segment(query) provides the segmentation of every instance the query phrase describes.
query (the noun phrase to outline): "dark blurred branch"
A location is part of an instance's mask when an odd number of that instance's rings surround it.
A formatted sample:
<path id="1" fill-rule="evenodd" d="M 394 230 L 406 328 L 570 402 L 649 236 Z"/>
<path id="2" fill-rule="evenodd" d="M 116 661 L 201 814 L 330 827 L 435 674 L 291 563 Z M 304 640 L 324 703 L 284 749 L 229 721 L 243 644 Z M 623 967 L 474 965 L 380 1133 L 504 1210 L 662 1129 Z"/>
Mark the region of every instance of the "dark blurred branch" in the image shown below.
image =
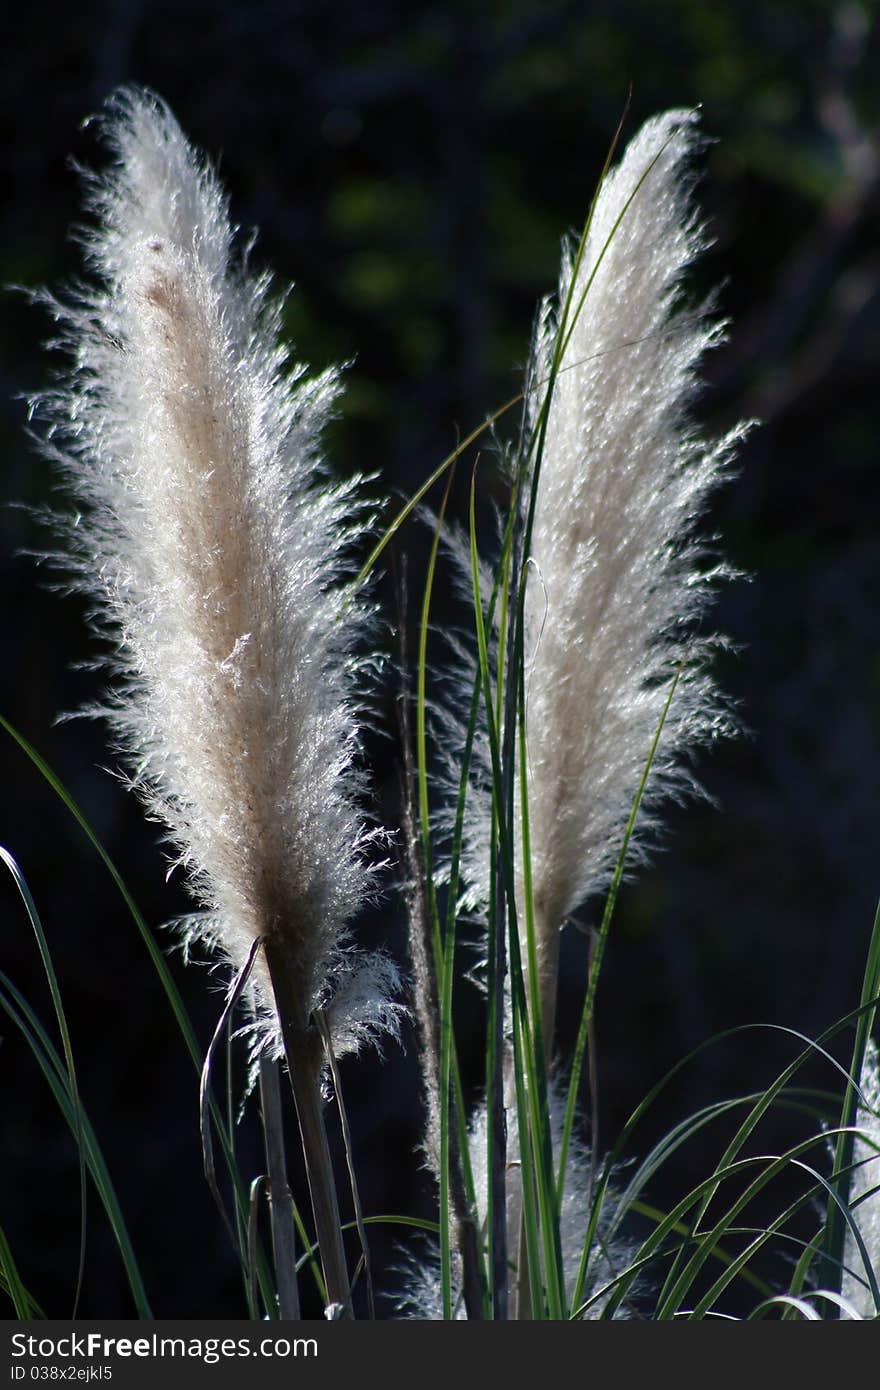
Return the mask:
<path id="1" fill-rule="evenodd" d="M 737 331 L 735 348 L 726 354 L 721 374 L 714 382 L 716 398 L 726 402 L 736 398 L 738 411 L 769 422 L 812 389 L 836 356 L 875 293 L 876 278 L 862 276 L 855 293 L 839 296 L 830 317 L 819 320 L 798 352 L 790 355 L 820 301 L 831 289 L 848 249 L 860 227 L 877 209 L 880 189 L 880 153 L 876 136 L 863 128 L 853 103 L 852 87 L 863 60 L 869 25 L 863 9 L 847 0 L 836 11 L 825 62 L 817 82 L 816 105 L 821 126 L 836 146 L 843 173 L 838 185 L 822 207 L 819 217 L 790 257 L 769 305 L 760 307 Z"/>

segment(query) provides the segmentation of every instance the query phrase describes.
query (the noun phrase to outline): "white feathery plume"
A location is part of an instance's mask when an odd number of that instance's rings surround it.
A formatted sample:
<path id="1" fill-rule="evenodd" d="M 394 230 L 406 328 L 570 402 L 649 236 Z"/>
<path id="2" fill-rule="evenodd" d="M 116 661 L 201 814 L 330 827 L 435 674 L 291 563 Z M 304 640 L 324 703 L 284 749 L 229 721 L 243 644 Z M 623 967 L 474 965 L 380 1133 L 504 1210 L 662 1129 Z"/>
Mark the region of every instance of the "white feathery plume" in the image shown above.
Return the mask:
<path id="1" fill-rule="evenodd" d="M 570 1298 L 575 1288 L 589 1223 L 590 1152 L 575 1138 L 569 1149 L 563 1197 L 559 1215 L 560 1244 L 566 1291 Z M 583 1302 L 598 1294 L 630 1265 L 635 1248 L 626 1238 L 609 1232 L 615 1221 L 615 1193 L 607 1191 L 583 1288 Z M 443 1320 L 439 1258 L 433 1245 L 420 1260 L 412 1256 L 403 1268 L 404 1286 L 397 1300 L 397 1308 L 405 1319 Z M 469 1149 L 477 1200 L 479 1223 L 485 1227 L 488 1184 L 486 1105 L 479 1106 L 469 1122 Z M 554 1085 L 548 1089 L 548 1109 L 554 1149 L 558 1150 L 561 1140 L 565 1110 L 565 1097 Z M 460 1261 L 454 1258 L 452 1300 L 455 1318 L 466 1318 L 461 1292 Z M 513 1203 L 508 1212 L 508 1249 L 515 1252 L 518 1241 L 518 1210 Z M 508 1167 L 519 1169 L 518 1127 L 513 1125 L 508 1140 Z M 600 1295 L 585 1315 L 588 1320 L 599 1319 L 608 1299 Z M 509 1296 L 513 1302 L 516 1286 L 516 1274 L 511 1272 Z M 627 1319 L 631 1314 L 624 1304 L 616 1316 Z"/>
<path id="2" fill-rule="evenodd" d="M 653 797 L 687 790 L 694 784 L 681 758 L 724 725 L 713 686 L 696 658 L 708 655 L 705 639 L 695 647 L 692 633 L 710 593 L 693 527 L 743 431 L 739 427 L 710 447 L 698 438 L 689 416 L 700 357 L 721 338 L 721 325 L 676 304 L 683 274 L 705 243 L 692 210 L 689 165 L 696 141 L 696 113 L 672 111 L 646 122 L 602 184 L 572 296 L 572 313 L 580 309 L 565 347 L 549 408 L 530 551 L 533 567 L 527 601 L 526 670 L 533 870 L 537 915 L 555 929 L 593 891 L 607 883 L 676 666 L 686 662 L 653 766 Z M 533 424 L 543 403 L 560 326 L 547 312 L 541 317 L 534 349 Z M 573 269 L 571 251 L 564 256 L 558 302 L 566 302 Z"/>
<path id="3" fill-rule="evenodd" d="M 630 856 L 642 859 L 657 827 L 659 800 L 699 790 L 687 764 L 695 748 L 732 729 L 732 720 L 706 667 L 715 640 L 697 632 L 723 567 L 709 564 L 694 528 L 746 428 L 741 425 L 710 445 L 700 438 L 691 417 L 701 355 L 722 339 L 724 327 L 704 305 L 692 310 L 679 300 L 683 276 L 706 243 L 693 206 L 691 163 L 699 139 L 695 112 L 671 111 L 648 120 L 601 183 L 581 259 L 567 246 L 563 255 L 557 306 L 545 303 L 539 316 L 527 384 L 531 446 L 540 435 L 543 411 L 546 419 L 527 569 L 524 644 L 531 866 L 544 1013 L 551 1019 L 561 927 L 589 896 L 608 885 L 676 669 L 683 664 L 651 771 Z M 477 738 L 463 858 L 467 906 L 487 901 L 492 780 L 485 739 Z M 557 344 L 565 344 L 547 402 Z M 522 865 L 518 864 L 518 897 L 522 906 Z"/>
<path id="4" fill-rule="evenodd" d="M 335 369 L 310 379 L 280 344 L 281 306 L 234 252 L 226 198 L 214 173 L 190 147 L 169 109 L 152 94 L 127 89 L 113 99 L 101 124 L 116 161 L 105 175 L 87 175 L 90 207 L 98 222 L 82 236 L 92 280 L 65 303 L 49 300 L 74 367 L 36 406 L 51 423 L 44 441 L 83 511 L 65 532 L 74 585 L 90 596 L 94 621 L 112 642 L 111 666 L 118 678 L 105 712 L 132 769 L 131 784 L 166 827 L 201 911 L 186 923 L 187 937 L 204 939 L 237 973 L 258 937 L 284 951 L 290 1024 L 301 1034 L 315 1006 L 333 1011 L 337 983 L 344 1016 L 333 1040 L 340 1052 L 397 1025 L 394 965 L 384 957 L 358 958 L 348 940 L 346 927 L 371 890 L 370 846 L 375 837 L 358 806 L 364 783 L 358 767 L 358 681 L 370 611 L 345 577 L 349 550 L 369 523 L 359 478 L 336 486 L 320 475 L 319 437 L 340 390 Z M 259 952 L 250 993 L 260 1036 L 280 1052 L 278 1016 L 267 964 Z"/>
<path id="5" fill-rule="evenodd" d="M 858 1107 L 857 1124 L 861 1133 L 854 1143 L 853 1162 L 857 1165 L 851 1178 L 850 1204 L 876 1278 L 880 1281 L 880 1054 L 873 1040 L 869 1038 L 859 1085 L 866 1103 Z M 861 1318 L 872 1319 L 879 1316 L 871 1290 L 865 1279 L 862 1257 L 848 1227 L 844 1249 L 844 1270 L 841 1293 L 849 1305 Z"/>

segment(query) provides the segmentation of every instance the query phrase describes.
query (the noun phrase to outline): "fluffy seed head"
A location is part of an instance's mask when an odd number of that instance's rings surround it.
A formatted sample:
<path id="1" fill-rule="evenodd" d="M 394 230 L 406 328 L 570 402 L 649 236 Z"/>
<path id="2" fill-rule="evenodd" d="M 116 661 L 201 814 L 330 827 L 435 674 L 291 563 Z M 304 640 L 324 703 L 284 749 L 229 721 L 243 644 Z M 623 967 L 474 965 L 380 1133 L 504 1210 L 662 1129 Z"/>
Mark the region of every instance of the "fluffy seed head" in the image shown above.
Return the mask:
<path id="1" fill-rule="evenodd" d="M 698 790 L 688 765 L 695 748 L 730 730 L 733 723 L 707 669 L 715 639 L 700 634 L 700 623 L 723 568 L 708 562 L 695 527 L 745 430 L 740 426 L 710 445 L 701 438 L 691 418 L 702 354 L 722 339 L 723 327 L 704 306 L 688 307 L 681 300 L 682 278 L 705 243 L 693 206 L 691 166 L 698 139 L 696 113 L 674 110 L 647 121 L 601 184 L 581 259 L 569 245 L 564 251 L 557 300 L 545 302 L 539 315 L 527 384 L 530 410 L 525 446 L 540 463 L 527 573 L 525 667 L 530 831 L 539 956 L 551 971 L 557 933 L 568 916 L 609 881 L 674 674 L 682 667 L 644 798 L 630 857 L 637 861 L 651 844 L 660 800 Z M 488 899 L 492 781 L 485 738 L 477 736 L 463 862 L 468 907 Z"/>
<path id="2" fill-rule="evenodd" d="M 235 252 L 226 199 L 213 172 L 192 150 L 167 106 L 150 94 L 129 89 L 113 99 L 102 125 L 115 160 L 106 175 L 86 177 L 96 225 L 82 237 L 92 278 L 65 302 L 49 301 L 74 365 L 56 389 L 37 403 L 48 424 L 45 441 L 82 511 L 66 530 L 66 564 L 92 601 L 92 615 L 111 643 L 116 685 L 105 712 L 130 765 L 132 784 L 166 827 L 201 910 L 185 927 L 189 936 L 205 938 L 234 969 L 243 965 L 255 937 L 281 933 L 294 949 L 301 1020 L 343 980 L 349 1041 L 396 1018 L 387 996 L 395 974 L 389 962 L 370 960 L 362 977 L 347 947 L 346 926 L 370 890 L 369 841 L 359 801 L 357 690 L 369 610 L 344 579 L 348 552 L 368 521 L 359 480 L 336 486 L 320 475 L 319 437 L 339 392 L 335 370 L 310 379 L 302 366 L 290 366 L 279 338 L 281 307 Z M 265 968 L 258 956 L 254 1008 L 273 1033 L 276 1015 Z"/>
<path id="3" fill-rule="evenodd" d="M 858 1165 L 853 1172 L 850 1196 L 854 1219 L 859 1229 L 876 1277 L 880 1282 L 880 1055 L 874 1041 L 869 1039 L 860 1081 L 865 1104 L 859 1107 L 857 1121 L 861 1134 L 854 1144 L 853 1161 Z M 862 1258 L 852 1234 L 848 1230 L 844 1252 L 844 1271 L 841 1293 L 848 1303 L 862 1318 L 871 1319 L 878 1315 L 870 1287 L 866 1281 Z"/>
<path id="4" fill-rule="evenodd" d="M 576 1138 L 569 1148 L 564 1194 L 559 1215 L 559 1230 L 566 1292 L 570 1299 L 575 1287 L 590 1219 L 590 1153 Z M 582 1300 L 597 1299 L 585 1316 L 590 1320 L 599 1318 L 607 1300 L 602 1290 L 627 1268 L 635 1252 L 632 1244 L 615 1229 L 615 1194 L 607 1192 L 596 1240 L 588 1263 Z M 404 1269 L 403 1288 L 397 1302 L 403 1317 L 426 1320 L 443 1319 L 439 1258 L 433 1246 L 422 1260 L 412 1258 Z M 486 1105 L 476 1110 L 469 1126 L 469 1150 L 478 1205 L 477 1220 L 485 1229 L 488 1182 Z M 559 1089 L 551 1085 L 548 1094 L 550 1124 L 554 1153 L 560 1148 L 566 1102 Z M 511 1183 L 516 1187 L 516 1175 L 520 1172 L 518 1126 L 513 1123 L 508 1136 L 508 1165 Z M 516 1252 L 519 1242 L 519 1202 L 508 1202 L 508 1250 Z M 460 1270 L 456 1268 L 453 1295 L 454 1313 L 459 1320 L 465 1318 L 460 1289 Z M 513 1300 L 518 1279 L 511 1272 L 509 1293 Z M 627 1319 L 632 1313 L 624 1306 L 618 1316 Z"/>
<path id="5" fill-rule="evenodd" d="M 718 734 L 726 723 L 704 665 L 709 643 L 692 635 L 711 592 L 694 526 L 742 430 L 709 447 L 698 438 L 689 414 L 697 384 L 696 370 L 703 352 L 719 340 L 721 325 L 678 304 L 682 275 L 703 245 L 691 202 L 689 166 L 696 138 L 695 113 L 671 111 L 648 122 L 630 143 L 619 166 L 607 175 L 598 198 L 583 258 L 575 277 L 568 324 L 545 312 L 535 341 L 533 414 L 536 428 L 560 331 L 567 341 L 549 407 L 531 545 L 526 648 L 530 812 L 537 915 L 552 931 L 609 877 L 676 666 L 685 665 L 661 738 L 641 830 L 643 841 L 658 796 L 684 792 L 692 786 L 685 759 L 694 747 Z M 563 259 L 558 304 L 565 304 L 574 271 L 571 251 Z"/>

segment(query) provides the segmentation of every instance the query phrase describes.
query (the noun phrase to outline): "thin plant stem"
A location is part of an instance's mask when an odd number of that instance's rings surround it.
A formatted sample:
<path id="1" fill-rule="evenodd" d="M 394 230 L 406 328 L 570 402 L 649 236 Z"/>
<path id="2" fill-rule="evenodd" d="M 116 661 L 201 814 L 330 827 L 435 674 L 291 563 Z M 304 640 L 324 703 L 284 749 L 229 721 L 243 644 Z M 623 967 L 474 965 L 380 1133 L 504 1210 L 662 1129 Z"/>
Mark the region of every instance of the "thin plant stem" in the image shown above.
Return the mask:
<path id="1" fill-rule="evenodd" d="M 492 1072 L 488 1079 L 492 1145 L 489 1181 L 491 1193 L 493 1313 L 494 1320 L 506 1320 L 508 1316 L 507 1222 L 507 1134 L 504 1089 L 504 988 L 506 972 L 505 919 L 507 875 L 502 864 L 503 854 L 496 854 L 492 886 L 494 901 L 490 906 L 491 920 L 489 939 L 489 986 L 492 1011 L 490 1015 Z M 497 826 L 502 847 L 506 843 L 503 822 L 505 806 L 500 794 L 503 784 L 500 773 L 496 726 L 493 715 L 487 651 L 477 557 L 475 509 L 475 470 L 472 478 L 470 500 L 470 530 L 473 596 L 483 693 L 494 766 L 493 823 L 492 842 L 495 846 Z"/>
<path id="2" fill-rule="evenodd" d="M 583 1059 L 586 1050 L 604 952 L 623 875 L 629 846 L 641 803 L 665 723 L 684 665 L 683 660 L 677 667 L 647 759 L 629 817 L 608 895 L 599 932 L 595 940 L 590 967 L 588 984 L 575 1049 L 567 1102 L 560 1153 L 557 1186 L 558 1200 L 561 1204 L 564 1187 L 568 1154 L 577 1103 L 577 1096 Z"/>
<path id="3" fill-rule="evenodd" d="M 280 1082 L 277 1062 L 263 1054 L 259 1064 L 261 1106 L 269 1184 L 268 1195 L 279 1313 L 282 1320 L 300 1320 L 300 1310 L 296 1270 L 296 1235 L 291 1192 L 288 1182 Z"/>
<path id="4" fill-rule="evenodd" d="M 440 1130 L 440 1118 L 432 1112 L 440 1104 L 440 1009 L 438 985 L 442 970 L 439 922 L 425 867 L 425 855 L 431 839 L 426 845 L 426 826 L 422 818 L 428 808 L 420 806 L 421 835 L 416 830 L 416 771 L 413 758 L 410 722 L 410 696 L 406 642 L 406 575 L 405 567 L 399 587 L 399 610 L 401 689 L 398 709 L 402 754 L 401 790 L 402 826 L 408 881 L 409 946 L 413 965 L 415 1010 L 425 1054 L 423 1068 L 430 1129 Z M 449 1103 L 456 1116 L 450 1114 L 448 1148 L 450 1206 L 455 1218 L 457 1243 L 462 1263 L 462 1291 L 468 1320 L 484 1318 L 485 1280 L 479 1247 L 472 1174 L 468 1160 L 466 1114 L 456 1056 L 452 1053 L 453 1093 Z M 450 882 L 450 918 L 446 926 L 447 940 L 455 940 L 455 886 Z M 420 639 L 419 666 L 421 672 L 425 663 L 426 612 Z M 426 762 L 423 727 L 420 719 L 419 758 L 421 766 Z M 465 762 L 469 764 L 469 753 L 466 749 Z"/>
<path id="5" fill-rule="evenodd" d="M 337 1063 L 333 1050 L 329 1027 L 323 1010 L 315 1010 L 315 1019 L 322 1041 L 327 1062 L 330 1070 L 339 1113 L 344 1143 L 357 1231 L 362 1248 L 362 1262 L 366 1280 L 369 1320 L 375 1320 L 375 1304 L 369 1248 L 354 1165 L 352 1139 L 342 1092 L 341 1080 Z"/>
<path id="6" fill-rule="evenodd" d="M 322 1050 L 317 1029 L 299 1019 L 300 999 L 290 982 L 296 975 L 287 958 L 288 944 L 276 936 L 266 938 L 266 957 L 276 1002 L 299 1128 L 328 1304 L 337 1306 L 343 1316 L 351 1316 L 351 1297 L 336 1189 L 322 1108 L 321 1087 Z"/>
<path id="7" fill-rule="evenodd" d="M 259 950 L 263 943 L 262 938 L 255 938 L 245 964 L 233 984 L 209 1045 L 201 1072 L 199 1100 L 200 1124 L 205 1178 L 219 1210 L 233 1245 L 242 1263 L 246 1284 L 248 1280 L 246 1252 L 230 1219 L 217 1182 L 211 1124 L 210 1096 L 214 1058 L 229 1021 L 250 977 Z"/>
<path id="8" fill-rule="evenodd" d="M 873 1028 L 876 1000 L 880 990 L 880 907 L 877 908 L 870 940 L 860 1002 L 866 1011 L 858 1018 L 849 1078 L 846 1086 L 840 1117 L 840 1131 L 835 1150 L 834 1170 L 835 1180 L 834 1192 L 842 1197 L 844 1204 L 848 1203 L 855 1137 L 853 1130 L 856 1126 L 861 1076 L 867 1044 Z M 836 1293 L 840 1293 L 843 1264 L 846 1227 L 836 1200 L 828 1202 L 824 1246 L 825 1273 L 822 1282 Z M 830 1314 L 831 1318 L 840 1318 L 840 1307 L 834 1306 Z"/>
<path id="9" fill-rule="evenodd" d="M 247 1297 L 252 1320 L 257 1320 L 257 1304 L 258 1290 L 256 1274 L 256 1253 L 259 1219 L 259 1202 L 260 1196 L 268 1181 L 267 1174 L 261 1174 L 252 1180 L 250 1187 L 246 1236 L 248 1255 L 247 1266 Z M 267 1306 L 266 1311 L 267 1317 L 274 1320 L 278 1313 L 277 1307 Z"/>

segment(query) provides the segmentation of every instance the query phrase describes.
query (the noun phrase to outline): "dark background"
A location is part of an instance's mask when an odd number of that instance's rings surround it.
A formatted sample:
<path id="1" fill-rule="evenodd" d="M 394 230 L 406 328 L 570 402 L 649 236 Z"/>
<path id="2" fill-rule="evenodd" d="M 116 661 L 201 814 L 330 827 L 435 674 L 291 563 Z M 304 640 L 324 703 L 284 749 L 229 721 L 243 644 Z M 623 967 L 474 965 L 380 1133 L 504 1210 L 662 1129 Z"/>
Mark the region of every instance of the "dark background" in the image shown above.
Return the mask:
<path id="1" fill-rule="evenodd" d="M 670 813 L 666 852 L 623 895 L 597 1011 L 599 1148 L 606 1148 L 646 1089 L 681 1055 L 720 1029 L 743 1023 L 780 1023 L 814 1035 L 856 1004 L 879 881 L 875 800 L 880 767 L 877 398 L 880 322 L 878 208 L 878 39 L 874 4 L 786 0 L 616 0 L 612 3 L 316 3 L 109 0 L 85 6 L 18 5 L 2 31 L 0 280 L 55 287 L 79 267 L 66 233 L 79 216 L 80 187 L 68 160 L 98 164 L 102 151 L 81 123 L 119 82 L 145 82 L 166 97 L 192 140 L 219 160 L 237 222 L 261 230 L 256 260 L 296 287 L 286 319 L 298 355 L 316 366 L 352 358 L 342 416 L 326 441 L 338 472 L 381 470 L 384 487 L 409 494 L 463 434 L 518 388 L 537 299 L 555 285 L 561 235 L 579 225 L 631 86 L 630 134 L 656 109 L 701 103 L 710 146 L 699 196 L 716 241 L 695 279 L 695 290 L 718 284 L 732 339 L 707 362 L 702 417 L 713 434 L 745 415 L 762 418 L 710 520 L 727 560 L 752 575 L 721 595 L 717 623 L 741 648 L 718 674 L 740 703 L 748 735 L 700 761 L 700 775 L 715 802 Z M 21 863 L 45 921 L 70 1017 L 83 1097 L 109 1161 L 156 1314 L 181 1318 L 243 1313 L 235 1262 L 201 1175 L 196 1079 L 130 917 L 82 832 L 11 741 L 0 739 L 0 839 Z M 2 408 L 0 709 L 40 750 L 83 807 L 150 922 L 158 927 L 186 907 L 181 885 L 167 882 L 157 831 L 111 777 L 102 727 L 55 720 L 93 697 L 101 682 L 75 664 L 96 653 L 78 602 L 49 592 L 25 549 L 46 543 L 30 515 L 11 504 L 49 501 L 51 476 L 25 439 L 25 395 L 47 385 L 46 321 L 20 297 L 5 295 L 0 326 Z M 75 1150 L 23 1040 L 3 1024 L 0 1217 L 26 1282 L 51 1315 L 68 1315 L 75 1276 L 78 1218 Z M 418 1161 L 417 1046 L 412 1036 L 384 1062 L 346 1063 L 344 1076 L 366 1211 L 433 1214 L 433 1191 Z M 648 1119 L 634 1153 L 702 1102 L 768 1083 L 792 1053 L 792 1041 L 759 1029 L 715 1045 L 682 1073 Z M 1 963 L 49 1024 L 51 1011 L 33 941 L 11 883 L 0 883 Z M 123 1317 L 132 1311 L 109 1233 L 92 1197 L 83 1313 Z M 380 816 L 398 824 L 393 683 L 371 748 Z M 672 1202 L 719 1156 L 720 1132 L 683 1151 L 651 1195 Z M 174 956 L 174 971 L 206 1047 L 221 997 Z M 401 908 L 392 885 L 361 933 L 405 958 Z M 463 986 L 460 1013 L 467 1084 L 480 1084 L 479 998 Z M 568 940 L 561 1034 L 564 1051 L 584 971 L 584 939 Z M 373 1257 L 380 1289 L 395 1290 L 396 1234 L 377 1231 Z M 416 593 L 424 571 L 425 535 L 410 527 L 404 542 Z M 244 1172 L 262 1171 L 254 1123 L 241 1131 Z M 442 593 L 437 618 L 466 620 Z M 496 490 L 485 467 L 482 503 Z"/>

